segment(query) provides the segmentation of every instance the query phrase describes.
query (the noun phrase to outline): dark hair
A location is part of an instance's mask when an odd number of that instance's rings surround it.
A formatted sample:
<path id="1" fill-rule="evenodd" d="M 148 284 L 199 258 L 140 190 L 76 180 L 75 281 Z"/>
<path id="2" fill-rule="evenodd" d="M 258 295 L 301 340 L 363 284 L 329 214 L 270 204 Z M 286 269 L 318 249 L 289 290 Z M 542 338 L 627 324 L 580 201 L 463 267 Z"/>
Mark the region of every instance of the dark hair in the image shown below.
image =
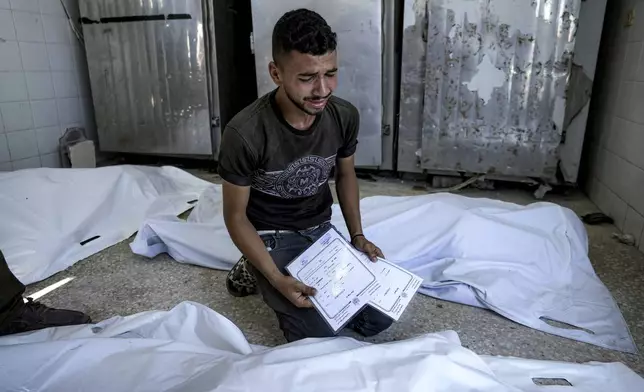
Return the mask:
<path id="1" fill-rule="evenodd" d="M 286 13 L 279 19 L 274 28 L 272 38 L 272 49 L 273 59 L 276 60 L 280 55 L 294 50 L 301 53 L 319 56 L 335 50 L 337 45 L 337 37 L 325 20 L 317 13 L 307 9 L 297 9 Z"/>

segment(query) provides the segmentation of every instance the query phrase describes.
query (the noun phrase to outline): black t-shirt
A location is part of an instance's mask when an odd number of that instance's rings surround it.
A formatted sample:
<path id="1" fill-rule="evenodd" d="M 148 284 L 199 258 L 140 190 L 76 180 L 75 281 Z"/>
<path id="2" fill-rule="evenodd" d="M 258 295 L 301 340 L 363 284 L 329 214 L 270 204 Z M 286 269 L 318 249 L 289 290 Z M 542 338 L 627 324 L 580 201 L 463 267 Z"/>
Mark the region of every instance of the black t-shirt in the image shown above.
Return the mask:
<path id="1" fill-rule="evenodd" d="M 298 130 L 289 125 L 277 107 L 274 91 L 260 98 L 237 114 L 224 129 L 220 150 L 218 171 L 223 179 L 238 186 L 251 186 L 247 216 L 257 230 L 301 230 L 316 226 L 330 220 L 333 200 L 328 180 L 337 158 L 349 157 L 355 153 L 359 126 L 359 115 L 357 109 L 347 101 L 332 96 L 323 112 L 317 115 L 312 126 L 307 130 Z"/>

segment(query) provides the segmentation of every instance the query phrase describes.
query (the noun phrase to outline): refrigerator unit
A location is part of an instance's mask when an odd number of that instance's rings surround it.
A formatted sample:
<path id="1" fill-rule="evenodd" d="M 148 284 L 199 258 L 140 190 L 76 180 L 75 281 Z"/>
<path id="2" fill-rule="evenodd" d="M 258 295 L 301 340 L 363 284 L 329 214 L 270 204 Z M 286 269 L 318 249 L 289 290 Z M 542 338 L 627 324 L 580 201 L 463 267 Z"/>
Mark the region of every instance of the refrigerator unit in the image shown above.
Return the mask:
<path id="1" fill-rule="evenodd" d="M 254 75 L 254 65 L 247 38 L 250 33 L 249 2 L 230 0 L 205 1 L 199 0 L 80 0 L 80 8 L 100 149 L 110 152 L 213 158 L 217 156 L 222 126 L 239 110 L 256 97 L 255 82 L 248 83 L 248 75 Z"/>
<path id="2" fill-rule="evenodd" d="M 451 173 L 480 173 L 506 178 L 532 177 L 549 182 L 573 182 L 577 179 L 606 1 L 583 2 L 579 0 L 404 0 L 403 46 L 401 78 L 400 115 L 398 139 L 398 170 L 408 172 Z"/>

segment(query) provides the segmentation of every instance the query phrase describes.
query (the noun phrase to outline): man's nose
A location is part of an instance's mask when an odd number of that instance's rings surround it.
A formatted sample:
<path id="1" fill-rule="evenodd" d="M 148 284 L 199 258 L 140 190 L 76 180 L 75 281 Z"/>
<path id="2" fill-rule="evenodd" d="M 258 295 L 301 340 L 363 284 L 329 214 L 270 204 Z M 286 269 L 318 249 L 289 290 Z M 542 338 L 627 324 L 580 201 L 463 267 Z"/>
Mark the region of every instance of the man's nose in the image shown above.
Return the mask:
<path id="1" fill-rule="evenodd" d="M 326 97 L 330 92 L 330 87 L 327 78 L 323 77 L 322 78 L 318 78 L 315 84 L 313 93 L 317 96 L 322 97 Z"/>

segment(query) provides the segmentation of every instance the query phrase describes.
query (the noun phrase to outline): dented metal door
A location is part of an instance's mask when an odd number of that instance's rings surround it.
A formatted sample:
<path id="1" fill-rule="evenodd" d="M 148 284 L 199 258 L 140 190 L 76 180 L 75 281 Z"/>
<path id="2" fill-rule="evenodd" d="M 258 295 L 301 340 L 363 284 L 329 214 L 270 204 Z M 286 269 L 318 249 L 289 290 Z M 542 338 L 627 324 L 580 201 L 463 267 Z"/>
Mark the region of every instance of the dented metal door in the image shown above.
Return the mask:
<path id="1" fill-rule="evenodd" d="M 402 171 L 457 171 L 554 179 L 557 172 L 558 150 L 562 142 L 566 110 L 566 90 L 571 70 L 574 45 L 581 0 L 405 0 L 398 168 Z"/>

